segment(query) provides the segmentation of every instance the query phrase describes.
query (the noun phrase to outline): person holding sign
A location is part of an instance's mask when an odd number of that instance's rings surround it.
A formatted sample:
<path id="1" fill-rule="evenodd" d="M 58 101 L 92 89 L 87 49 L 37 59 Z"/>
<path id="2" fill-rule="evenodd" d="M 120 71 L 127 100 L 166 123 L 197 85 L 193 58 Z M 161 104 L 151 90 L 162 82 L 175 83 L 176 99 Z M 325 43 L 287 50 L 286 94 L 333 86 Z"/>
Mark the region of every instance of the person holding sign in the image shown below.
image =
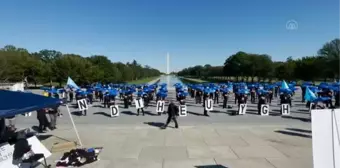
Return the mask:
<path id="1" fill-rule="evenodd" d="M 284 91 L 280 93 L 280 103 L 283 104 L 290 104 L 288 105 L 292 106 L 291 101 L 291 93 L 289 91 L 285 91 L 284 89 Z"/>
<path id="2" fill-rule="evenodd" d="M 149 94 L 145 92 L 144 91 L 143 96 L 144 105 L 146 108 L 146 110 L 149 105 L 150 100 L 149 99 Z"/>
<path id="3" fill-rule="evenodd" d="M 196 104 L 201 104 L 202 98 L 202 91 L 198 90 L 196 90 L 195 98 L 196 102 L 195 100 Z"/>
<path id="4" fill-rule="evenodd" d="M 216 89 L 215 93 L 214 94 L 214 103 L 219 104 L 219 98 L 220 92 L 219 94 L 219 89 Z"/>
<path id="5" fill-rule="evenodd" d="M 105 107 L 109 108 L 110 107 L 109 103 L 110 105 L 110 96 L 108 92 L 106 92 L 104 96 L 104 108 L 107 108 Z"/>
<path id="6" fill-rule="evenodd" d="M 272 88 L 268 90 L 267 101 L 270 105 L 271 104 L 273 97 L 273 89 Z"/>
<path id="7" fill-rule="evenodd" d="M 143 92 L 141 91 L 140 90 L 137 94 L 136 103 L 137 111 L 137 115 L 138 117 L 141 110 L 143 114 L 143 117 L 145 115 L 144 110 L 144 104 L 143 107 L 140 107 L 143 102 L 142 95 L 143 97 Z M 138 107 L 137 105 L 138 103 Z"/>
<path id="8" fill-rule="evenodd" d="M 127 109 L 128 109 L 129 104 L 128 95 L 129 94 L 125 93 L 123 94 L 124 108 Z"/>
<path id="9" fill-rule="evenodd" d="M 186 101 L 185 103 L 186 96 L 186 93 L 184 92 L 179 92 L 178 100 L 180 104 L 181 105 L 185 105 Z"/>
<path id="10" fill-rule="evenodd" d="M 261 115 L 261 107 L 263 104 L 267 104 L 266 103 L 267 98 L 266 100 L 267 92 L 264 90 L 258 90 L 258 94 L 259 98 L 258 103 L 258 114 Z"/>
<path id="11" fill-rule="evenodd" d="M 226 90 L 222 92 L 224 93 L 222 94 L 223 96 L 223 109 L 227 108 L 227 104 L 229 96 L 229 92 Z"/>
<path id="12" fill-rule="evenodd" d="M 209 96 L 207 92 L 205 92 L 203 96 L 203 105 L 204 111 L 204 115 L 209 117 L 209 116 L 206 109 L 206 99 L 207 101 Z"/>
<path id="13" fill-rule="evenodd" d="M 256 91 L 254 86 L 253 88 L 252 86 L 250 95 L 251 99 L 251 103 L 254 103 L 255 105 L 256 95 Z"/>
<path id="14" fill-rule="evenodd" d="M 171 120 L 173 120 L 175 124 L 175 128 L 178 128 L 178 123 L 176 117 L 178 114 L 179 110 L 177 106 L 172 102 L 174 101 L 170 101 L 170 103 L 168 107 L 168 116 L 166 124 L 162 127 L 162 129 L 166 129 Z"/>

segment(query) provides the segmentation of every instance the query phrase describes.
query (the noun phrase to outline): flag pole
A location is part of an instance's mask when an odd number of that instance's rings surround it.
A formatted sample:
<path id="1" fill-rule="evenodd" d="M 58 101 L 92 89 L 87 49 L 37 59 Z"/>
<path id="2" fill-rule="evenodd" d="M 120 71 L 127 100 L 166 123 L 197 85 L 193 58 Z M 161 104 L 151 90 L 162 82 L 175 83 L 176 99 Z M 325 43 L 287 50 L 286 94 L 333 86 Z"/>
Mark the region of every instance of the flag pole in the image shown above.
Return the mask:
<path id="1" fill-rule="evenodd" d="M 79 143 L 81 147 L 83 146 L 79 135 L 78 132 L 78 131 L 75 125 L 73 118 L 69 109 L 68 105 L 66 104 L 67 109 L 71 120 L 72 124 L 74 128 L 74 130 L 77 136 Z"/>

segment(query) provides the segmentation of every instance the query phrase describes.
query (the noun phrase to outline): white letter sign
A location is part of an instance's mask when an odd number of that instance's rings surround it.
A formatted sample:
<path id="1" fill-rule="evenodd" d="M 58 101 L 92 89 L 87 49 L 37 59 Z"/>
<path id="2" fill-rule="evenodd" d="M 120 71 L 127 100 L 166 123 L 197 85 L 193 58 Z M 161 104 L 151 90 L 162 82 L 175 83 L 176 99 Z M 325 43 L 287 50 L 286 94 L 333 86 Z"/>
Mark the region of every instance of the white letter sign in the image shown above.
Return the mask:
<path id="1" fill-rule="evenodd" d="M 110 105 L 111 113 L 111 117 L 118 117 L 119 115 L 119 109 L 118 105 L 112 105 L 111 107 Z"/>
<path id="2" fill-rule="evenodd" d="M 156 112 L 161 113 L 165 112 L 164 111 L 165 102 L 163 101 L 157 101 L 156 110 Z"/>
<path id="3" fill-rule="evenodd" d="M 144 102 L 142 98 L 138 99 L 135 100 L 136 109 L 144 108 Z"/>
<path id="4" fill-rule="evenodd" d="M 78 105 L 79 111 L 87 110 L 88 108 L 87 100 L 85 99 L 81 99 L 77 101 Z"/>
<path id="5" fill-rule="evenodd" d="M 209 99 L 205 101 L 205 110 L 210 111 L 214 110 L 213 109 L 213 100 L 211 99 Z"/>
<path id="6" fill-rule="evenodd" d="M 288 104 L 282 104 L 281 107 L 281 114 L 284 116 L 290 115 L 290 105 Z"/>
<path id="7" fill-rule="evenodd" d="M 187 116 L 187 109 L 186 105 L 180 105 L 179 108 L 179 116 L 184 117 L 182 116 Z"/>
<path id="8" fill-rule="evenodd" d="M 312 110 L 312 134 L 313 164 L 314 168 L 336 168 L 340 167 L 340 145 L 339 141 L 340 131 L 340 109 L 319 109 L 317 110 Z"/>
<path id="9" fill-rule="evenodd" d="M 238 111 L 239 116 L 240 115 L 242 115 L 246 114 L 247 104 L 240 104 Z"/>
<path id="10" fill-rule="evenodd" d="M 261 115 L 264 116 L 268 116 L 269 114 L 269 105 L 267 104 L 262 104 L 261 107 Z"/>

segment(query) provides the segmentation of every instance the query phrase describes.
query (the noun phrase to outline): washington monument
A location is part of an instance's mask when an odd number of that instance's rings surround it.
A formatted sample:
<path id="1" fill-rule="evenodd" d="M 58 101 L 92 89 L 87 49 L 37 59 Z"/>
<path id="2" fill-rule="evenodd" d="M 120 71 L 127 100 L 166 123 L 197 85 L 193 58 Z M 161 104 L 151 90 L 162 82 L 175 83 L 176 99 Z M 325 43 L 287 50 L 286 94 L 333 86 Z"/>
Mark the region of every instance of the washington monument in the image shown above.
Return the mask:
<path id="1" fill-rule="evenodd" d="M 170 73 L 170 68 L 169 66 L 170 62 L 169 64 L 170 58 L 170 56 L 168 52 L 167 55 L 167 75 L 171 74 Z"/>

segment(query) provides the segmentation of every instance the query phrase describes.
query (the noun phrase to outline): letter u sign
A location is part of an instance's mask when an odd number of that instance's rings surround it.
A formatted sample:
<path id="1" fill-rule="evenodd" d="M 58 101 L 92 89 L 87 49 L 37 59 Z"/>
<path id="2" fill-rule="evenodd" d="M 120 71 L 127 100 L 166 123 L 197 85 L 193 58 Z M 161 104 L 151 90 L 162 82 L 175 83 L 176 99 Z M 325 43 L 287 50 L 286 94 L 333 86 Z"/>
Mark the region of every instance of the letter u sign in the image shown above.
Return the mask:
<path id="1" fill-rule="evenodd" d="M 211 99 L 209 99 L 205 101 L 205 110 L 210 111 L 214 110 L 213 109 L 213 100 Z"/>

